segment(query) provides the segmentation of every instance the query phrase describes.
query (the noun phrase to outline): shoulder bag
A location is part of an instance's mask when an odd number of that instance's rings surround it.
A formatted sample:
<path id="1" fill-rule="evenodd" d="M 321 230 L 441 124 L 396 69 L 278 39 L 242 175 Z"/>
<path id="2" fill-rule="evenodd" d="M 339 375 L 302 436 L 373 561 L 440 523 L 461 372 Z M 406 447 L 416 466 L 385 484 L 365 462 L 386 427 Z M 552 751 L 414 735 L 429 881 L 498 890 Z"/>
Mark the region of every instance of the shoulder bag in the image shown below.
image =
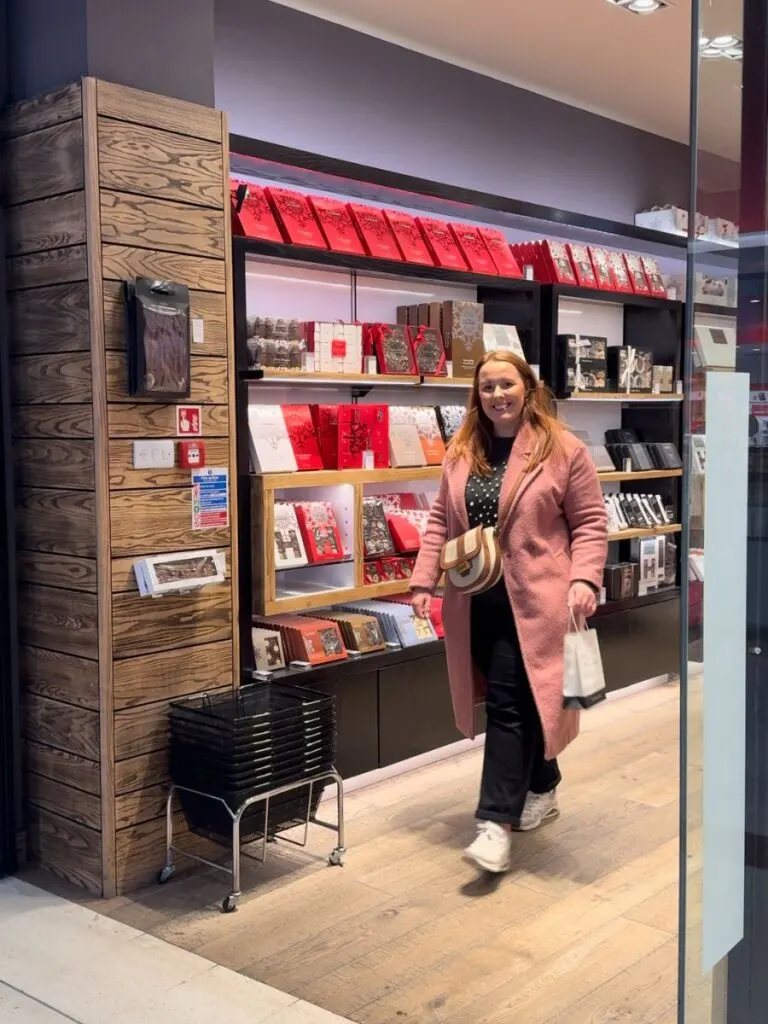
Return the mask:
<path id="1" fill-rule="evenodd" d="M 446 581 L 456 590 L 470 596 L 489 590 L 501 580 L 503 573 L 503 563 L 499 537 L 509 516 L 515 498 L 525 475 L 524 471 L 517 479 L 499 514 L 496 527 L 478 526 L 445 543 L 440 554 L 440 566 L 444 573 Z"/>

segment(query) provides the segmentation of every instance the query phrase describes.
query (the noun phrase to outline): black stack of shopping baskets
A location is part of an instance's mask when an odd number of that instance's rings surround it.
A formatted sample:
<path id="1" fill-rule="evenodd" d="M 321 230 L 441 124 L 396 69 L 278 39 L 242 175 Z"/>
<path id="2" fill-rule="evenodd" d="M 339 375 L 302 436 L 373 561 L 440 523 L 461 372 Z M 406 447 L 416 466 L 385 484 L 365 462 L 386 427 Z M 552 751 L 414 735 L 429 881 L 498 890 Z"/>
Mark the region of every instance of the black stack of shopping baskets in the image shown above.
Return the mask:
<path id="1" fill-rule="evenodd" d="M 317 778 L 333 770 L 336 741 L 335 701 L 332 697 L 287 684 L 265 683 L 242 688 L 236 693 L 197 696 L 170 704 L 170 769 L 189 828 L 192 832 L 229 844 L 232 840 L 232 816 L 248 801 L 305 779 Z M 325 783 L 321 781 L 275 795 L 254 802 L 242 813 L 240 840 L 245 843 L 289 829 L 315 815 Z"/>

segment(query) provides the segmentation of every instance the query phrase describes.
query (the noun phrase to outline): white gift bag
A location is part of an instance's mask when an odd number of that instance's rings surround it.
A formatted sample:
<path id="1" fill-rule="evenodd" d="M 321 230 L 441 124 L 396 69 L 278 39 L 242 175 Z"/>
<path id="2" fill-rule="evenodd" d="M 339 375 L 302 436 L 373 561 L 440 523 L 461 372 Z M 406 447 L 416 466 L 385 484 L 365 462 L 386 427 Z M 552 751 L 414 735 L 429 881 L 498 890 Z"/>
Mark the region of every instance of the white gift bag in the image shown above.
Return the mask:
<path id="1" fill-rule="evenodd" d="M 564 670 L 563 683 L 564 707 L 570 709 L 589 709 L 606 698 L 604 674 L 598 641 L 597 632 L 584 626 L 580 629 L 571 610 L 570 617 L 572 630 L 566 634 L 564 644 Z"/>

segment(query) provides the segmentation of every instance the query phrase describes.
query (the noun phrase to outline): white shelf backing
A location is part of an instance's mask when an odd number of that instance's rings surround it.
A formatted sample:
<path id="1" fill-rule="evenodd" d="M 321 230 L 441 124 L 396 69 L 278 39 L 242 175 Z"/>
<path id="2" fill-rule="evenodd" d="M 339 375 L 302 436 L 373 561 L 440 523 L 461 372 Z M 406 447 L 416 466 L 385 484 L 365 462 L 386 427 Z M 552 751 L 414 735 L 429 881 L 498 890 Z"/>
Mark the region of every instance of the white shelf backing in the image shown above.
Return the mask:
<path id="1" fill-rule="evenodd" d="M 286 263 L 249 256 L 246 261 L 246 281 L 247 315 L 302 320 L 338 320 L 351 322 L 353 318 L 352 274 L 347 270 L 339 270 L 297 263 Z"/>
<path id="2" fill-rule="evenodd" d="M 401 279 L 357 273 L 357 320 L 364 322 L 396 323 L 397 306 L 409 305 L 449 300 L 477 301 L 477 289 L 470 285 L 424 281 L 416 279 Z"/>
<path id="3" fill-rule="evenodd" d="M 589 336 L 606 337 L 609 346 L 621 346 L 624 341 L 624 306 L 609 301 L 584 300 L 576 298 L 561 297 L 559 301 L 558 318 L 558 334 L 577 334 Z"/>

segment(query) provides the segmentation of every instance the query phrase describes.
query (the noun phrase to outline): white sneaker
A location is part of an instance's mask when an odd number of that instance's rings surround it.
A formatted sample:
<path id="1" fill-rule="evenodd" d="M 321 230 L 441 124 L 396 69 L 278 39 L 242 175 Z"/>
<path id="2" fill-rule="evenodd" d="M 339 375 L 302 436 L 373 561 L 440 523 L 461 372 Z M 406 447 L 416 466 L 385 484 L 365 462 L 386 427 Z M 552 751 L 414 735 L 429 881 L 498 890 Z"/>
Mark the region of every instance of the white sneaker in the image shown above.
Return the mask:
<path id="1" fill-rule="evenodd" d="M 525 832 L 535 830 L 546 822 L 554 820 L 559 814 L 556 791 L 540 794 L 528 793 L 519 826 L 515 830 Z"/>
<path id="2" fill-rule="evenodd" d="M 495 873 L 502 873 L 508 871 L 510 864 L 511 836 L 510 832 L 498 823 L 490 821 L 484 821 L 479 824 L 477 838 L 465 851 L 465 857 L 473 862 L 483 870 Z"/>

